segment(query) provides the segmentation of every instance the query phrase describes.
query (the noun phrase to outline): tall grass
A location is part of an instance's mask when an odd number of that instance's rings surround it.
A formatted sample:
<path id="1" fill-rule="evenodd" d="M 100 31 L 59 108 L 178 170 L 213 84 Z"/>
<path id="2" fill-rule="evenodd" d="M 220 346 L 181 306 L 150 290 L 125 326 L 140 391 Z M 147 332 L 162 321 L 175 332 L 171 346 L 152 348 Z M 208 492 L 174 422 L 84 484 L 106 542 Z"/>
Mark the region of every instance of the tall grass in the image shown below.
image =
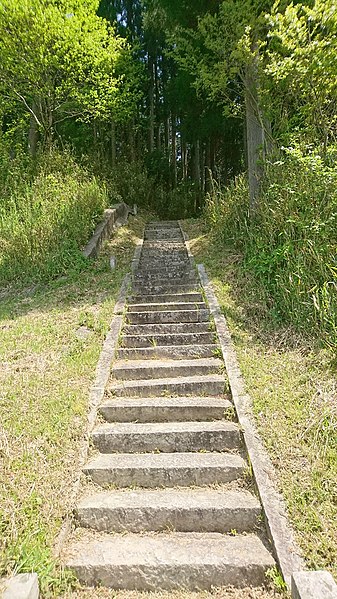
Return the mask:
<path id="1" fill-rule="evenodd" d="M 258 210 L 250 216 L 247 184 L 244 176 L 240 176 L 229 188 L 223 190 L 215 185 L 207 200 L 206 216 L 215 233 L 224 244 L 233 246 L 241 253 L 243 268 L 251 273 L 256 282 L 265 292 L 271 312 L 274 316 L 288 322 L 305 331 L 315 331 L 323 337 L 326 344 L 337 349 L 337 168 L 326 164 L 319 156 L 312 154 L 305 156 L 298 150 L 287 150 L 282 160 L 267 164 Z"/>
<path id="2" fill-rule="evenodd" d="M 69 153 L 53 151 L 41 157 L 37 165 L 28 162 L 26 157 L 22 156 L 13 160 L 2 150 L 2 163 L 0 201 L 0 284 L 6 284 L 17 280 L 26 281 L 50 278 L 58 275 L 71 266 L 83 263 L 80 248 L 89 238 L 97 221 L 108 202 L 107 190 L 82 167 L 77 164 Z"/>

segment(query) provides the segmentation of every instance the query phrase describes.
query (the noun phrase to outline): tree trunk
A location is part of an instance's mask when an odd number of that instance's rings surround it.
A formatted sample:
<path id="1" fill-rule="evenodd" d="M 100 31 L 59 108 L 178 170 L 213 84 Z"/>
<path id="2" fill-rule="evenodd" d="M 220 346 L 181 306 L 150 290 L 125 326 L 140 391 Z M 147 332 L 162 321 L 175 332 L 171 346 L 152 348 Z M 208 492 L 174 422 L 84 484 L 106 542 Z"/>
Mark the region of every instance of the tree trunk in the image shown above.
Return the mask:
<path id="1" fill-rule="evenodd" d="M 196 141 L 193 145 L 193 178 L 196 183 L 198 188 L 200 188 L 200 142 L 201 141 L 197 140 Z"/>
<path id="2" fill-rule="evenodd" d="M 39 139 L 39 131 L 37 123 L 35 118 L 31 114 L 30 119 L 30 123 L 28 137 L 28 150 L 31 157 L 36 158 L 37 146 Z M 34 100 L 32 107 L 32 110 L 35 114 L 37 110 L 37 104 Z"/>
<path id="3" fill-rule="evenodd" d="M 250 206 L 252 213 L 256 209 L 258 201 L 260 183 L 263 171 L 262 162 L 264 151 L 264 131 L 262 119 L 259 107 L 257 75 L 257 66 L 256 61 L 251 65 L 248 65 L 246 69 L 245 82 L 246 128 L 247 161 L 250 201 Z"/>
<path id="4" fill-rule="evenodd" d="M 148 97 L 149 105 L 149 119 L 148 140 L 148 149 L 150 153 L 154 151 L 154 65 L 152 57 L 149 52 L 148 64 L 149 72 L 149 93 Z"/>
<path id="5" fill-rule="evenodd" d="M 116 127 L 115 122 L 112 118 L 111 123 L 111 161 L 112 167 L 113 169 L 116 165 L 116 158 L 117 154 L 116 149 Z"/>
<path id="6" fill-rule="evenodd" d="M 177 185 L 177 130 L 176 117 L 173 113 L 171 118 L 172 124 L 172 134 L 171 157 L 172 167 L 173 179 L 173 187 L 175 188 Z"/>

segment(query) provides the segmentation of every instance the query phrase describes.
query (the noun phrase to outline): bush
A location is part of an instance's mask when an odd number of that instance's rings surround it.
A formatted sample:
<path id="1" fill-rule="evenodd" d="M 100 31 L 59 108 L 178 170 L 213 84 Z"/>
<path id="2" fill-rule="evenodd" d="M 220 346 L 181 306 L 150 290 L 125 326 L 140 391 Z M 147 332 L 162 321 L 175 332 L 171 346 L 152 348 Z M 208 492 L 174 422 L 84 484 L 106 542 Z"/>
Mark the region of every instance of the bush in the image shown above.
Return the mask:
<path id="1" fill-rule="evenodd" d="M 258 285 L 263 287 L 269 297 L 274 315 L 302 329 L 309 331 L 316 329 L 329 345 L 337 348 L 337 168 L 313 153 L 305 155 L 298 149 L 284 150 L 284 159 L 267 164 L 258 210 L 250 219 L 248 192 L 246 180 L 242 175 L 224 192 L 215 185 L 207 200 L 206 215 L 211 225 L 226 244 L 232 245 L 243 254 L 243 267 L 253 275 Z"/>
<path id="2" fill-rule="evenodd" d="M 27 169 L 26 158 L 17 158 L 14 163 L 8 159 L 1 177 L 6 181 L 0 202 L 0 282 L 7 283 L 17 280 L 39 280 L 57 276 L 74 264 L 84 264 L 80 249 L 87 241 L 108 202 L 106 189 L 75 162 L 69 153 L 53 151 L 41 158 L 36 168 Z"/>

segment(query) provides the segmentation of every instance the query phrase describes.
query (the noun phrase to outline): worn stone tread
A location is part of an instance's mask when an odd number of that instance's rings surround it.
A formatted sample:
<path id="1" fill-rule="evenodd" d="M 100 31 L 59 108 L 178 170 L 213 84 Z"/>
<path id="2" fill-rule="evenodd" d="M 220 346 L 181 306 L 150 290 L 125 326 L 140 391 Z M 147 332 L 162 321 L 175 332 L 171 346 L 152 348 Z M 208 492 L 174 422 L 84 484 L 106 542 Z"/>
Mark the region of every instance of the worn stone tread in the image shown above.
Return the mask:
<path id="1" fill-rule="evenodd" d="M 67 564 L 77 575 L 80 581 L 93 586 L 98 580 L 106 587 L 133 590 L 186 589 L 193 590 L 230 585 L 240 587 L 263 584 L 266 570 L 275 565 L 273 558 L 257 536 L 249 534 L 242 536 L 227 536 L 216 533 L 179 533 L 148 535 L 105 535 L 101 533 L 98 537 L 93 537 L 89 534 L 82 534 L 80 539 L 69 548 Z"/>
<path id="2" fill-rule="evenodd" d="M 145 304 L 147 303 L 129 304 L 128 307 L 128 312 L 145 312 L 158 311 L 162 312 L 168 310 L 176 311 L 181 310 L 196 310 L 207 309 L 205 302 L 187 302 L 185 303 L 181 302 L 177 303 L 171 302 Z"/>
<path id="3" fill-rule="evenodd" d="M 212 332 L 209 322 L 203 322 L 199 323 L 174 323 L 152 324 L 129 325 L 125 325 L 123 329 L 123 335 L 146 335 L 148 336 L 152 334 L 180 334 L 205 332 L 208 333 Z"/>
<path id="4" fill-rule="evenodd" d="M 213 357 L 219 354 L 220 351 L 219 346 L 213 343 L 204 343 L 200 345 L 196 344 L 192 345 L 160 345 L 144 347 L 138 347 L 119 348 L 117 351 L 117 358 L 125 360 L 126 359 L 145 359 L 173 358 L 178 359 L 193 358 L 202 358 Z"/>
<path id="5" fill-rule="evenodd" d="M 240 429 L 236 423 L 222 420 L 213 422 L 206 421 L 194 422 L 126 423 L 106 423 L 99 425 L 92 431 L 91 438 L 94 445 L 101 453 L 126 452 L 130 453 L 158 451 L 170 453 L 175 452 L 191 452 L 204 450 L 213 451 L 221 451 L 239 449 L 241 444 Z"/>
<path id="6" fill-rule="evenodd" d="M 183 421 L 192 420 L 197 421 L 222 419 L 226 410 L 233 409 L 233 404 L 227 399 L 212 397 L 181 397 L 177 398 L 161 397 L 141 398 L 117 398 L 105 400 L 99 408 L 100 414 L 104 417 L 107 422 L 152 422 Z"/>
<path id="7" fill-rule="evenodd" d="M 166 294 L 148 295 L 144 294 L 134 295 L 129 297 L 128 305 L 139 303 L 145 303 L 149 304 L 154 303 L 159 303 L 172 302 L 176 303 L 193 302 L 199 302 L 203 301 L 203 297 L 201 293 L 197 292 L 186 292 L 188 293 Z"/>
<path id="8" fill-rule="evenodd" d="M 222 374 L 211 374 L 204 376 L 200 375 L 196 376 L 190 376 L 171 378 L 145 379 L 134 381 L 125 381 L 121 383 L 116 383 L 112 382 L 110 388 L 116 396 L 144 396 L 163 395 L 166 393 L 185 395 L 197 394 L 215 396 L 221 395 L 224 390 L 226 379 Z"/>
<path id="9" fill-rule="evenodd" d="M 195 333 L 151 333 L 147 335 L 122 335 L 122 347 L 149 347 L 175 345 L 195 345 L 214 344 L 216 336 L 214 332 L 199 332 Z"/>
<path id="10" fill-rule="evenodd" d="M 221 360 L 217 358 L 196 358 L 189 360 L 183 360 L 179 359 L 173 360 L 168 359 L 164 360 L 120 360 L 115 363 L 112 370 L 113 377 L 117 379 L 123 379 L 129 381 L 137 379 L 155 379 L 182 376 L 201 375 L 206 375 L 216 373 L 220 373 L 223 368 L 223 364 Z"/>
<path id="11" fill-rule="evenodd" d="M 248 491 L 241 491 L 219 490 L 210 488 L 194 489 L 168 489 L 158 490 L 116 490 L 96 493 L 82 499 L 76 507 L 76 517 L 80 526 L 89 527 L 99 531 L 112 532 L 120 532 L 127 531 L 132 532 L 174 530 L 184 532 L 229 532 L 234 530 L 238 533 L 252 531 L 261 515 L 261 507 L 257 498 Z"/>
<path id="12" fill-rule="evenodd" d="M 247 469 L 247 465 L 241 456 L 237 454 L 221 453 L 185 453 L 113 454 L 101 454 L 91 459 L 83 468 L 83 472 L 92 478 L 93 482 L 105 486 L 113 484 L 120 488 L 127 487 L 133 485 L 147 488 L 185 486 L 199 486 L 217 483 L 227 483 L 241 478 Z"/>

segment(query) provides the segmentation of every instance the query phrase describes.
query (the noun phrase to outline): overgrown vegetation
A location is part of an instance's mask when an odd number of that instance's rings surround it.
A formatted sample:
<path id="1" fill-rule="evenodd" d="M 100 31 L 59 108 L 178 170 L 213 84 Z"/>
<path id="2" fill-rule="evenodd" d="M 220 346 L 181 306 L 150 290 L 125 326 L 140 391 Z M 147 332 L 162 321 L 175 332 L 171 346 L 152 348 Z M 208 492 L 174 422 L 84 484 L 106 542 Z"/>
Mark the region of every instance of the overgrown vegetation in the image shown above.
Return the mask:
<path id="1" fill-rule="evenodd" d="M 215 186 L 207 201 L 206 216 L 213 233 L 224 247 L 235 249 L 240 257 L 241 267 L 255 279 L 255 284 L 263 294 L 266 307 L 277 322 L 292 323 L 300 331 L 320 336 L 328 346 L 337 350 L 337 168 L 326 166 L 320 156 L 313 154 L 304 157 L 299 150 L 283 151 L 280 160 L 267 164 L 259 204 L 254 214 L 250 213 L 249 197 L 246 179 L 240 176 L 226 190 Z"/>
<path id="2" fill-rule="evenodd" d="M 107 189 L 85 170 L 76 163 L 69 153 L 65 152 L 50 151 L 42 156 L 38 162 L 32 165 L 22 155 L 18 155 L 14 161 L 3 154 L 5 164 L 1 172 L 0 223 L 0 280 L 4 283 L 15 281 L 23 282 L 50 279 L 64 272 L 70 267 L 79 269 L 85 265 L 79 249 L 89 240 L 95 224 L 109 203 Z"/>

